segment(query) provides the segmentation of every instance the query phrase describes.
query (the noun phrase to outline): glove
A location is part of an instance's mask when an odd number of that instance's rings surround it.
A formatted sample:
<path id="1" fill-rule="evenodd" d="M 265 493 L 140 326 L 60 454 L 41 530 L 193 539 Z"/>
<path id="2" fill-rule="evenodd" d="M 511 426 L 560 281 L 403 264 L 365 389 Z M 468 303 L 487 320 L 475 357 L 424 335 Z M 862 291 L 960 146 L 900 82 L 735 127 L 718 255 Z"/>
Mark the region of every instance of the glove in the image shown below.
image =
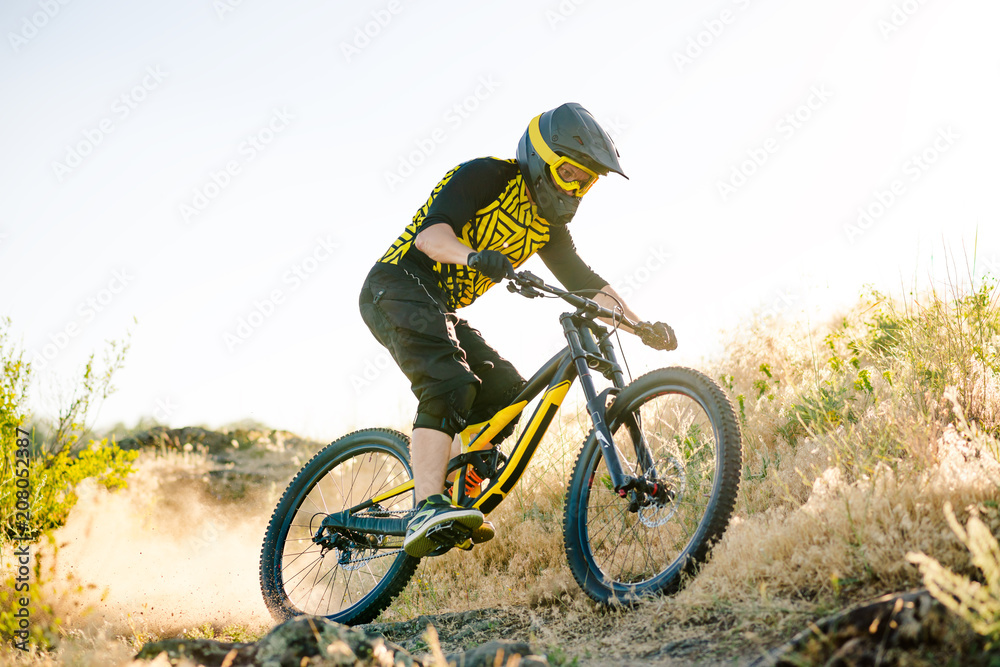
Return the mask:
<path id="1" fill-rule="evenodd" d="M 665 350 L 669 351 L 677 348 L 677 338 L 672 328 L 665 323 L 661 322 L 652 323 L 642 322 L 637 325 L 635 329 L 636 333 L 644 344 L 658 350 Z"/>
<path id="2" fill-rule="evenodd" d="M 477 270 L 485 275 L 496 284 L 505 278 L 514 278 L 514 267 L 510 261 L 503 253 L 493 250 L 484 250 L 482 251 L 470 253 L 467 262 L 468 266 Z"/>

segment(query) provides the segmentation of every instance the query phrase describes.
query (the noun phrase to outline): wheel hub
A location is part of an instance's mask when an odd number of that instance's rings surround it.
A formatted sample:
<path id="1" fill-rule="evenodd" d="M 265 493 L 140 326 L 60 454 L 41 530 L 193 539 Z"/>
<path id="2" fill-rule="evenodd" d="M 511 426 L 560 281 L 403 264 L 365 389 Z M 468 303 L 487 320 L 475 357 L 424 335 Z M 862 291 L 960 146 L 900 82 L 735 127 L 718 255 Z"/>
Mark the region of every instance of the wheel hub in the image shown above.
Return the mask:
<path id="1" fill-rule="evenodd" d="M 662 482 L 665 493 L 657 497 L 650 497 L 638 509 L 639 520 L 646 527 L 653 528 L 661 526 L 669 522 L 677 512 L 680 503 L 684 498 L 686 487 L 686 475 L 684 467 L 680 460 L 671 454 L 661 467 L 663 473 Z"/>

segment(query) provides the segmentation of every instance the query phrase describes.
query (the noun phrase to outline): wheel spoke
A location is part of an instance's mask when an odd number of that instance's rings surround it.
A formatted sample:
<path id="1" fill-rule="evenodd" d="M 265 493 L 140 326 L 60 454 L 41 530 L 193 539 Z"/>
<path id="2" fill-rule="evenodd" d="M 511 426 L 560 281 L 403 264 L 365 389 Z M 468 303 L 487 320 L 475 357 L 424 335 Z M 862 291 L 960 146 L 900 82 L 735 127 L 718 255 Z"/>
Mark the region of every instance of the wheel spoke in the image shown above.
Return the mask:
<path id="1" fill-rule="evenodd" d="M 646 504 L 635 511 L 628 511 L 636 496 L 621 498 L 610 487 L 610 477 L 599 446 L 592 443 L 587 465 L 581 455 L 580 467 L 573 475 L 580 493 L 578 519 L 581 527 L 572 532 L 579 537 L 584 557 L 582 564 L 594 574 L 585 580 L 600 581 L 608 598 L 617 596 L 628 590 L 655 591 L 669 584 L 659 576 L 672 569 L 678 574 L 680 561 L 692 555 L 695 546 L 693 539 L 708 516 L 714 500 L 720 447 L 729 446 L 719 442 L 719 431 L 705 402 L 689 390 L 673 387 L 669 390 L 649 394 L 634 404 L 634 420 L 621 418 L 613 435 L 622 470 L 629 474 L 657 480 L 673 493 L 669 500 L 641 499 Z"/>
<path id="2" fill-rule="evenodd" d="M 272 549 L 278 554 L 272 571 L 280 589 L 269 595 L 265 586 L 265 598 L 274 612 L 274 599 L 284 606 L 280 612 L 286 617 L 302 613 L 339 618 L 356 609 L 363 611 L 375 591 L 384 588 L 389 576 L 398 577 L 400 559 L 408 558 L 397 545 L 373 547 L 365 542 L 355 543 L 356 537 L 337 538 L 325 529 L 322 544 L 311 544 L 322 518 L 373 497 L 410 479 L 409 469 L 405 459 L 387 446 L 359 444 L 344 450 L 344 454 L 332 453 L 324 471 L 308 473 L 313 485 L 297 493 L 298 504 L 285 513 L 290 518 Z M 383 507 L 399 511 L 412 507 L 412 492 L 406 492 L 387 500 Z M 305 468 L 290 485 L 289 494 L 298 479 L 306 473 Z M 269 561 L 262 555 L 262 568 Z M 411 568 L 403 576 L 412 576 Z"/>

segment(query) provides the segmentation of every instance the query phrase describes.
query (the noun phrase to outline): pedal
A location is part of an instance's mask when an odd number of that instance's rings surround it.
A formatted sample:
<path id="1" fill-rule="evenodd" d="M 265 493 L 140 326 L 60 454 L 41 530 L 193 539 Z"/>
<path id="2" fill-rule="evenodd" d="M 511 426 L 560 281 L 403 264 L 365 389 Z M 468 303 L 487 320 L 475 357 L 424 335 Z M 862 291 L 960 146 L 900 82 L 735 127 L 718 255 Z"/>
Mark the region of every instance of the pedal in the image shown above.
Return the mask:
<path id="1" fill-rule="evenodd" d="M 488 521 L 484 521 L 482 525 L 472 531 L 471 540 L 473 544 L 479 544 L 490 540 L 494 538 L 496 533 L 495 529 L 492 523 Z"/>
<path id="2" fill-rule="evenodd" d="M 437 543 L 443 545 L 454 546 L 461 542 L 471 538 L 472 530 L 456 521 L 448 521 L 433 527 L 427 532 L 427 537 Z"/>

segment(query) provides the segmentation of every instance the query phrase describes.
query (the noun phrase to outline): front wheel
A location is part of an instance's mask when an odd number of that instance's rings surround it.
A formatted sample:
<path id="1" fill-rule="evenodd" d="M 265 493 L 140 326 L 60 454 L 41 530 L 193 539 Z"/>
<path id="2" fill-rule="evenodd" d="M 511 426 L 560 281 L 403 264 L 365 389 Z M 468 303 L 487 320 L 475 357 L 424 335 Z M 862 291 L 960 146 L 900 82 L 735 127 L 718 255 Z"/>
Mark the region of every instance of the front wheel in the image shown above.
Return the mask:
<path id="1" fill-rule="evenodd" d="M 675 366 L 650 372 L 625 387 L 608 410 L 607 419 L 625 474 L 657 483 L 660 496 L 640 495 L 631 490 L 622 497 L 614 488 L 599 445 L 592 432 L 575 463 L 565 501 L 564 542 L 571 570 L 582 589 L 592 598 L 604 604 L 631 603 L 644 596 L 677 591 L 683 578 L 707 558 L 711 545 L 722 536 L 732 515 L 739 487 L 742 458 L 741 434 L 732 404 L 715 382 L 701 372 Z"/>
<path id="2" fill-rule="evenodd" d="M 355 534 L 333 547 L 313 539 L 325 516 L 357 505 L 412 478 L 406 435 L 385 429 L 368 429 L 347 435 L 318 452 L 295 476 L 281 498 L 270 520 L 261 551 L 260 580 L 265 603 L 276 620 L 283 621 L 300 614 L 318 615 L 345 624 L 366 623 L 374 619 L 403 588 L 412 576 L 419 561 L 402 552 L 402 538 Z M 413 492 L 406 492 L 375 506 L 382 516 L 401 515 L 413 508 Z"/>

